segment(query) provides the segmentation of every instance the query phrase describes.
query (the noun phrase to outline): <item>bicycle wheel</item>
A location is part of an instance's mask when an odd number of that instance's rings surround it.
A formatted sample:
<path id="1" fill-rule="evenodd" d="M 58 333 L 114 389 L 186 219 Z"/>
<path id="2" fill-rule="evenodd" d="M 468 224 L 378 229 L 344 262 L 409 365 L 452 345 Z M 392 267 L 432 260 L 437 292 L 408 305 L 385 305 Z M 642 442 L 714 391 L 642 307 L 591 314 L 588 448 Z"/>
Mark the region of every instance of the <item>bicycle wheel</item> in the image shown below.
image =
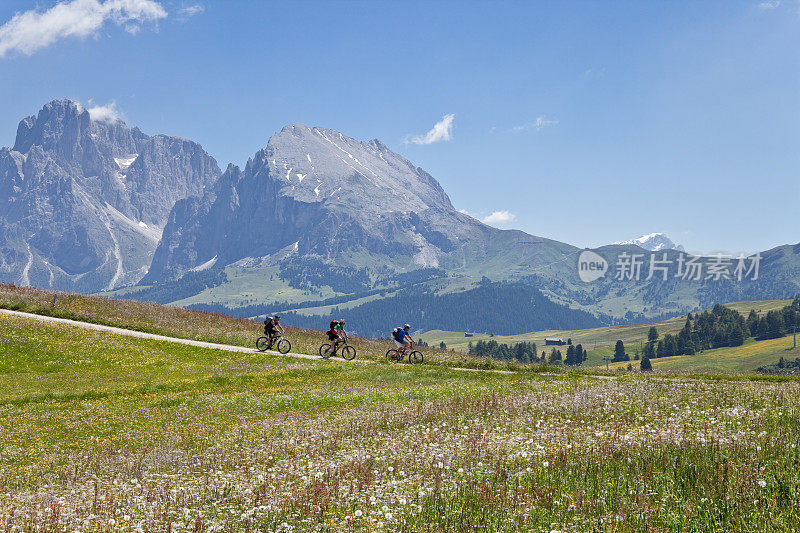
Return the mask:
<path id="1" fill-rule="evenodd" d="M 419 351 L 415 351 L 410 352 L 412 353 L 409 356 L 409 363 L 416 364 L 422 363 L 424 359 L 423 354 Z"/>
<path id="2" fill-rule="evenodd" d="M 389 362 L 395 362 L 399 360 L 398 352 L 399 351 L 395 349 L 391 349 L 386 352 L 386 356 Z"/>
<path id="3" fill-rule="evenodd" d="M 342 350 L 341 354 L 344 359 L 349 361 L 353 360 L 356 356 L 356 349 L 352 346 L 346 345 Z"/>
<path id="4" fill-rule="evenodd" d="M 284 338 L 282 338 L 278 341 L 277 345 L 277 349 L 281 354 L 285 354 L 289 352 L 291 349 L 291 343 L 288 339 Z"/>
<path id="5" fill-rule="evenodd" d="M 263 352 L 267 350 L 270 346 L 268 337 L 262 336 L 257 339 L 256 343 L 256 347 L 259 352 Z"/>
<path id="6" fill-rule="evenodd" d="M 332 348 L 330 344 L 324 344 L 320 346 L 319 351 L 320 356 L 324 359 L 328 359 L 331 356 Z"/>

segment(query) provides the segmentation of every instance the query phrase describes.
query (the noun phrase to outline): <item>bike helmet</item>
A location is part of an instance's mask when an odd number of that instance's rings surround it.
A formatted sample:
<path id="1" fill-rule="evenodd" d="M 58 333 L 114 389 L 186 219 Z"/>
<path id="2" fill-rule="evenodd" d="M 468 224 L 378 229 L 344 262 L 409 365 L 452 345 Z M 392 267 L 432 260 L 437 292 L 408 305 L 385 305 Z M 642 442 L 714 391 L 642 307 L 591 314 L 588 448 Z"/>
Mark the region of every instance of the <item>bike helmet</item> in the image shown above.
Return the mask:
<path id="1" fill-rule="evenodd" d="M 345 324 L 345 320 L 343 319 L 342 319 L 337 322 L 343 325 Z"/>
<path id="2" fill-rule="evenodd" d="M 281 317 L 278 315 L 275 316 L 275 321 L 279 321 Z"/>
<path id="3" fill-rule="evenodd" d="M 266 319 L 267 321 L 272 320 L 273 320 L 273 317 L 271 316 L 267 316 Z"/>
<path id="4" fill-rule="evenodd" d="M 408 324 L 406 324 L 402 327 L 405 329 L 410 329 L 410 325 Z"/>

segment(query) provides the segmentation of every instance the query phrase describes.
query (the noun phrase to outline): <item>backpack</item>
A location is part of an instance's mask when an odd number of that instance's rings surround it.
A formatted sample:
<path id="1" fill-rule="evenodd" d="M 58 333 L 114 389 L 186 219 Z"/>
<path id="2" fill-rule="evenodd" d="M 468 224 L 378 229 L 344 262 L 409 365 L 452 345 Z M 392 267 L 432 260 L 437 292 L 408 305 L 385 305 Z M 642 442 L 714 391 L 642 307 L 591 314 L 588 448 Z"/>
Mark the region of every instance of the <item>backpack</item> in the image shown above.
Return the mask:
<path id="1" fill-rule="evenodd" d="M 400 332 L 402 329 L 401 327 L 397 327 L 393 330 L 392 335 L 392 336 L 397 342 L 401 342 L 402 340 L 399 336 Z"/>
<path id="2" fill-rule="evenodd" d="M 337 323 L 335 321 L 331 321 L 330 324 L 330 330 L 335 330 L 336 328 Z"/>

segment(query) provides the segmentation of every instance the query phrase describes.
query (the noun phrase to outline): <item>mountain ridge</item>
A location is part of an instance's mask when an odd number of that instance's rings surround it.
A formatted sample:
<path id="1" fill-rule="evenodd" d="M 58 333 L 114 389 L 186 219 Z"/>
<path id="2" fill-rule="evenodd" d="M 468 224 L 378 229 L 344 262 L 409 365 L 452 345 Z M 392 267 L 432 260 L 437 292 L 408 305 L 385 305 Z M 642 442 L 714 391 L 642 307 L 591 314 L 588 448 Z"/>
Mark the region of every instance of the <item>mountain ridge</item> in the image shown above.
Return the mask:
<path id="1" fill-rule="evenodd" d="M 543 243 L 544 239 L 513 230 L 498 230 L 456 210 L 440 184 L 426 172 L 387 148 L 380 140 L 358 141 L 333 130 L 296 124 L 287 126 L 271 137 L 266 147 L 249 159 L 243 170 L 232 164 L 201 199 L 187 199 L 176 206 L 165 229 L 165 234 L 145 283 L 173 279 L 214 257 L 224 266 L 244 259 L 266 257 L 292 245 L 301 254 L 358 268 L 365 266 L 347 255 L 364 248 L 379 257 L 369 265 L 374 269 L 398 271 L 454 265 L 453 252 L 471 242 L 480 246 L 498 235 L 505 235 L 521 246 Z M 198 250 L 191 250 L 189 243 L 215 242 L 213 246 L 200 245 Z M 237 219 L 235 223 L 228 220 L 229 215 Z"/>
<path id="2" fill-rule="evenodd" d="M 432 176 L 376 140 L 360 142 L 337 131 L 298 124 L 285 126 L 241 168 L 230 164 L 221 178 L 200 197 L 183 200 L 174 209 L 144 284 L 178 280 L 186 273 L 207 268 L 224 270 L 227 282 L 176 301 L 178 305 L 198 305 L 217 310 L 254 309 L 267 302 L 280 303 L 280 311 L 310 315 L 353 311 L 375 299 L 385 300 L 385 313 L 390 313 L 396 292 L 406 287 L 400 276 L 416 271 L 439 272 L 417 283 L 413 298 L 430 298 L 436 295 L 469 291 L 489 282 L 518 282 L 535 288 L 560 305 L 627 322 L 689 312 L 717 301 L 740 299 L 759 290 L 773 297 L 787 297 L 800 288 L 799 277 L 786 276 L 800 260 L 796 248 L 788 257 L 781 248 L 765 252 L 765 279 L 737 284 L 723 278 L 720 283 L 671 275 L 663 280 L 645 275 L 631 280 L 611 272 L 592 284 L 581 281 L 577 271 L 580 248 L 515 230 L 498 230 L 454 209 L 446 193 Z M 662 234 L 652 234 L 631 243 L 610 245 L 596 249 L 612 270 L 625 255 L 648 260 L 645 247 L 649 242 L 674 265 L 679 263 L 679 247 Z"/>
<path id="3" fill-rule="evenodd" d="M 216 161 L 195 142 L 165 135 L 150 136 L 116 118 L 93 119 L 83 104 L 70 100 L 53 100 L 43 106 L 39 113 L 20 120 L 13 148 L 0 148 L 0 280 L 70 290 L 92 292 L 138 282 L 148 269 L 167 217 L 177 199 L 199 193 L 220 174 Z"/>
<path id="4" fill-rule="evenodd" d="M 285 125 L 241 167 L 230 163 L 223 172 L 197 142 L 164 135 L 149 136 L 119 120 L 93 120 L 89 112 L 77 102 L 55 100 L 20 122 L 13 149 L 0 148 L 0 280 L 90 293 L 141 284 L 116 291 L 184 306 L 205 305 L 221 310 L 250 309 L 271 302 L 284 311 L 307 317 L 333 313 L 389 314 L 397 294 L 433 313 L 428 300 L 450 294 L 466 293 L 459 301 L 477 314 L 481 305 L 469 296 L 519 286 L 531 287 L 562 307 L 624 322 L 684 313 L 714 303 L 754 297 L 790 297 L 800 291 L 800 244 L 764 251 L 760 280 L 746 281 L 646 277 L 628 279 L 613 272 L 621 257 L 639 256 L 647 269 L 646 241 L 664 234 L 651 234 L 630 244 L 607 245 L 592 251 L 607 263 L 608 273 L 590 284 L 578 277 L 578 261 L 585 249 L 520 231 L 496 229 L 456 210 L 436 178 L 377 140 L 359 141 L 332 129 L 295 124 Z M 673 263 L 679 262 L 679 246 L 657 248 Z M 512 326 L 524 331 L 538 316 Z M 509 313 L 506 319 L 522 321 L 521 314 Z"/>

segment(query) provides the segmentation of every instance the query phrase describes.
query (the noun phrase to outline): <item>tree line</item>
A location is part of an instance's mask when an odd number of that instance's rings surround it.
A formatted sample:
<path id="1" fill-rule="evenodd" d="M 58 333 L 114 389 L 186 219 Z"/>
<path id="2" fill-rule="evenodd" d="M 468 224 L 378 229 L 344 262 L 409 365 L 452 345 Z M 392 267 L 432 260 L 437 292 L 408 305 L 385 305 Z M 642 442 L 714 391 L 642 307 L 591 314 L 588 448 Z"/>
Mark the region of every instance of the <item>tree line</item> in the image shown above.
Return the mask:
<path id="1" fill-rule="evenodd" d="M 666 334 L 661 338 L 656 327 L 651 327 L 641 353 L 637 350 L 634 359 L 641 359 L 642 370 L 650 367 L 649 359 L 682 355 L 692 355 L 709 349 L 741 346 L 747 338 L 754 338 L 758 341 L 782 337 L 793 332 L 795 327 L 800 327 L 800 296 L 782 309 L 769 311 L 761 317 L 755 310 L 751 310 L 747 318 L 738 312 L 718 304 L 708 311 L 688 315 L 683 328 L 676 334 Z M 625 348 L 623 341 L 619 340 L 615 346 L 613 361 L 629 361 L 630 357 Z"/>
<path id="2" fill-rule="evenodd" d="M 795 328 L 800 328 L 800 297 L 794 300 L 792 304 L 779 310 L 774 310 L 767 312 L 765 316 L 759 317 L 755 310 L 751 310 L 745 323 L 750 335 L 758 340 L 763 340 L 779 338 L 793 332 Z"/>
<path id="3" fill-rule="evenodd" d="M 353 333 L 366 336 L 387 337 L 394 327 L 408 322 L 417 331 L 435 329 L 454 331 L 475 331 L 508 335 L 526 331 L 557 329 L 583 329 L 603 325 L 596 317 L 585 311 L 572 309 L 550 301 L 538 289 L 522 284 L 499 282 L 485 284 L 463 292 L 438 294 L 422 286 L 416 286 L 400 290 L 391 298 L 370 301 L 354 307 L 335 307 L 326 315 L 305 315 L 294 312 L 282 312 L 283 319 L 286 324 L 309 328 L 319 328 L 333 318 L 345 318 Z"/>
<path id="4" fill-rule="evenodd" d="M 548 363 L 557 364 L 561 363 L 572 366 L 580 365 L 587 359 L 588 355 L 581 344 L 575 345 L 569 344 L 566 351 L 566 358 L 562 354 L 560 349 L 552 348 L 550 354 L 543 350 L 539 356 L 537 344 L 533 342 L 521 342 L 510 345 L 492 340 L 487 341 L 479 340 L 474 345 L 471 341 L 468 346 L 468 354 L 476 356 L 488 357 L 507 361 L 514 360 L 521 363 Z"/>

